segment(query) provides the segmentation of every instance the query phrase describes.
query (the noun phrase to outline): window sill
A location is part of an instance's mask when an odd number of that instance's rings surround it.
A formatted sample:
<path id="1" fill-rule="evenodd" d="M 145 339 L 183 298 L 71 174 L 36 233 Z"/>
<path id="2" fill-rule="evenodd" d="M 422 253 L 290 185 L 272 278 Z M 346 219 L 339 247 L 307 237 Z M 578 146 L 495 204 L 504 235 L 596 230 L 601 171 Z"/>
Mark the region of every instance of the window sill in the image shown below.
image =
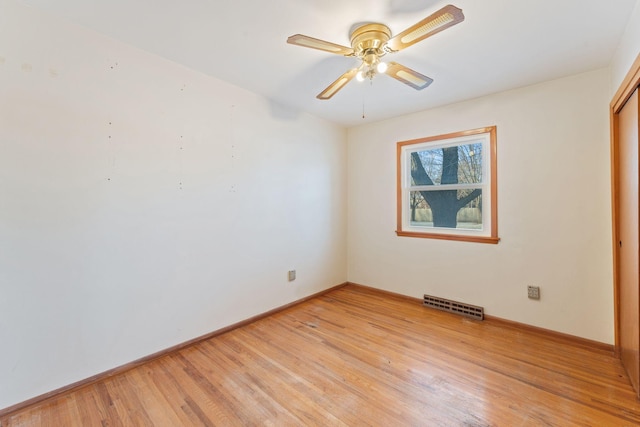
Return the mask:
<path id="1" fill-rule="evenodd" d="M 487 236 L 480 236 L 458 235 L 449 234 L 431 233 L 412 232 L 402 231 L 397 230 L 396 233 L 399 236 L 408 237 L 427 238 L 444 240 L 463 241 L 479 243 L 496 244 L 501 240 L 497 237 Z"/>

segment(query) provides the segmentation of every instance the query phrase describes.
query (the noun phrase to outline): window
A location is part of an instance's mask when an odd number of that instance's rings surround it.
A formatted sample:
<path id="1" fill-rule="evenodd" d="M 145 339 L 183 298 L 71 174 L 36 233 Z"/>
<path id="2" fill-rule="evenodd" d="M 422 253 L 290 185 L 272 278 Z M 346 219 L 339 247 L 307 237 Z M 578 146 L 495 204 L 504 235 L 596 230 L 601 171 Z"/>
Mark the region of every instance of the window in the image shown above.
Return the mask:
<path id="1" fill-rule="evenodd" d="M 497 226 L 496 126 L 396 143 L 397 145 L 397 236 L 419 237 L 491 243 L 498 243 Z"/>

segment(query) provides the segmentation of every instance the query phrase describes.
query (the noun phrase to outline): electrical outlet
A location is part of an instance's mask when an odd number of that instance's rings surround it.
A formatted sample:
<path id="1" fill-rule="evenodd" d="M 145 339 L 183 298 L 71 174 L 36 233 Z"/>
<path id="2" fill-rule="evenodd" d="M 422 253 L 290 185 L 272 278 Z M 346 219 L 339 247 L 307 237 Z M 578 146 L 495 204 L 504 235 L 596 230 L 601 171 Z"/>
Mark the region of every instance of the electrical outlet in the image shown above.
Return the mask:
<path id="1" fill-rule="evenodd" d="M 540 287 L 538 286 L 529 286 L 527 287 L 528 293 L 528 298 L 531 299 L 539 300 L 540 298 Z"/>
<path id="2" fill-rule="evenodd" d="M 289 271 L 288 272 L 288 280 L 290 281 L 294 281 L 296 278 L 296 270 L 291 270 Z"/>

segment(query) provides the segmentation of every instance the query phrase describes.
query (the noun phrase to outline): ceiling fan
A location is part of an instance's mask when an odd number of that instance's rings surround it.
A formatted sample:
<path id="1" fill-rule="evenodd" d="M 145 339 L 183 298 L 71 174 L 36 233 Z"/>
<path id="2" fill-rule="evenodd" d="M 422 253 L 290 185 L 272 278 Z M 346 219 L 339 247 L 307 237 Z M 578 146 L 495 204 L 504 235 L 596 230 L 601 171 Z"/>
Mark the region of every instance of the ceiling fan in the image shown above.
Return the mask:
<path id="1" fill-rule="evenodd" d="M 345 46 L 299 34 L 291 36 L 287 39 L 287 43 L 320 50 L 335 54 L 355 57 L 363 61 L 359 67 L 348 70 L 319 94 L 317 98 L 323 100 L 329 99 L 355 77 L 360 81 L 366 78 L 372 79 L 377 73 L 385 73 L 395 79 L 417 90 L 424 89 L 432 83 L 433 79 L 395 62 L 382 62 L 381 58 L 388 53 L 393 53 L 401 50 L 454 25 L 465 20 L 462 10 L 452 5 L 448 5 L 391 38 L 391 30 L 385 25 L 378 23 L 370 23 L 359 26 L 353 30 L 350 37 L 351 47 Z"/>

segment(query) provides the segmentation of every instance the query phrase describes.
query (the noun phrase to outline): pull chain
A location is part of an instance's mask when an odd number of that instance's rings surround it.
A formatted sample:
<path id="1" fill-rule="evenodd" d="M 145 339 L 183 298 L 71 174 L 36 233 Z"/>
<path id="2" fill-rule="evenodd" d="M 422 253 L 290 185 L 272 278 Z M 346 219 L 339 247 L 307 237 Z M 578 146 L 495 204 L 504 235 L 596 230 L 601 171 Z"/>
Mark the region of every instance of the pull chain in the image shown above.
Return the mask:
<path id="1" fill-rule="evenodd" d="M 362 92 L 362 119 L 364 119 L 366 118 L 365 113 L 365 98 L 367 89 L 365 87 Z M 370 78 L 370 87 L 374 86 L 373 85 L 373 80 L 374 79 Z"/>
<path id="2" fill-rule="evenodd" d="M 363 87 L 362 92 L 362 119 L 365 119 L 365 97 L 366 87 Z"/>

